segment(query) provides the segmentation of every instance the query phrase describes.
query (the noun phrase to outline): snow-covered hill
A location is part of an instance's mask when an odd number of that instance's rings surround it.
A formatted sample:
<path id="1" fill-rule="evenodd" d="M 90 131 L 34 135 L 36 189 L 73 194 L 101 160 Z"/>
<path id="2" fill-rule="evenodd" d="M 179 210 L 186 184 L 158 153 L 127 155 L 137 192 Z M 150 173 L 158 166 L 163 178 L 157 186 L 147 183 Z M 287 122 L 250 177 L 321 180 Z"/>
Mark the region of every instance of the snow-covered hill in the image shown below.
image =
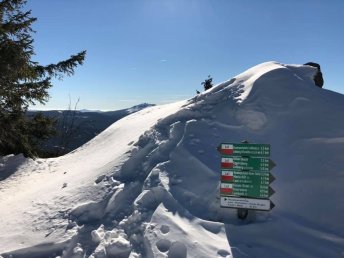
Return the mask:
<path id="1" fill-rule="evenodd" d="M 316 69 L 308 66 L 296 65 L 286 65 L 274 62 L 267 62 L 259 65 L 189 100 L 161 106 L 150 107 L 119 120 L 92 140 L 75 151 L 60 158 L 28 160 L 18 156 L 8 156 L 1 159 L 0 173 L 12 174 L 0 183 L 0 253 L 4 257 L 67 257 L 161 257 L 178 258 L 193 257 L 197 258 L 228 257 L 342 257 L 344 253 L 344 187 L 344 95 L 316 87 L 312 79 Z M 276 192 L 271 198 L 276 207 L 269 212 L 250 211 L 248 219 L 244 221 L 238 220 L 235 209 L 220 208 L 219 190 L 220 180 L 220 156 L 216 149 L 221 142 L 240 142 L 244 140 L 254 143 L 271 143 L 271 158 L 277 165 L 273 171 L 276 180 L 271 184 Z"/>

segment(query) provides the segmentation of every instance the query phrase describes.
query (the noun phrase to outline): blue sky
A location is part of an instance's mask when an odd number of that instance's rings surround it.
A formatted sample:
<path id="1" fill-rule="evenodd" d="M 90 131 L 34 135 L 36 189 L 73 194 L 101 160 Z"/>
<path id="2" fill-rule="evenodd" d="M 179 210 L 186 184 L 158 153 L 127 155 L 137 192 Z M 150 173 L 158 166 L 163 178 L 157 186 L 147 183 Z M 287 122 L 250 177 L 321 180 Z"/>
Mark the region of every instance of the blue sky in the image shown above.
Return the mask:
<path id="1" fill-rule="evenodd" d="M 291 0 L 285 1 L 263 0 L 82 0 L 28 0 L 27 8 L 32 10 L 32 16 L 39 18 L 35 25 L 35 60 L 43 64 L 58 62 L 82 50 L 87 50 L 87 55 L 84 65 L 77 68 L 74 77 L 65 77 L 63 81 L 54 81 L 54 86 L 50 91 L 51 98 L 45 106 L 36 105 L 32 109 L 68 109 L 69 99 L 74 103 L 80 98 L 78 109 L 114 110 L 129 107 L 143 102 L 162 104 L 190 98 L 195 95 L 196 89 L 202 90 L 201 82 L 210 74 L 215 84 L 225 81 L 253 66 L 266 61 L 276 61 L 288 64 L 301 64 L 311 61 L 317 62 L 321 65 L 325 82 L 324 88 L 344 93 L 344 81 L 343 77 L 344 65 L 344 0 Z"/>

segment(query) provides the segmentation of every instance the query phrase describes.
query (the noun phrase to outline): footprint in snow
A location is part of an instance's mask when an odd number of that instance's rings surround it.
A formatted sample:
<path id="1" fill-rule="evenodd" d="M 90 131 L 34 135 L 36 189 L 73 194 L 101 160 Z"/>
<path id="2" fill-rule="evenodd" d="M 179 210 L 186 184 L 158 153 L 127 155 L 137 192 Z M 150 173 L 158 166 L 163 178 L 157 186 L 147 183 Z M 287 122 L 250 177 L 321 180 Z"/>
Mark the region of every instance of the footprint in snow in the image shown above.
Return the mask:
<path id="1" fill-rule="evenodd" d="M 186 245 L 178 241 L 175 242 L 174 241 L 169 249 L 168 256 L 168 258 L 187 258 L 187 249 Z"/>
<path id="2" fill-rule="evenodd" d="M 222 250 L 219 250 L 217 253 L 222 257 L 226 257 L 224 258 L 230 257 L 231 254 L 227 251 L 225 250 L 220 249 Z"/>
<path id="3" fill-rule="evenodd" d="M 157 241 L 156 245 L 159 251 L 161 252 L 165 252 L 169 251 L 171 244 L 171 242 L 169 240 L 165 239 L 161 239 Z"/>
<path id="4" fill-rule="evenodd" d="M 161 233 L 163 234 L 167 234 L 170 230 L 169 226 L 165 225 L 162 225 L 160 228 Z"/>

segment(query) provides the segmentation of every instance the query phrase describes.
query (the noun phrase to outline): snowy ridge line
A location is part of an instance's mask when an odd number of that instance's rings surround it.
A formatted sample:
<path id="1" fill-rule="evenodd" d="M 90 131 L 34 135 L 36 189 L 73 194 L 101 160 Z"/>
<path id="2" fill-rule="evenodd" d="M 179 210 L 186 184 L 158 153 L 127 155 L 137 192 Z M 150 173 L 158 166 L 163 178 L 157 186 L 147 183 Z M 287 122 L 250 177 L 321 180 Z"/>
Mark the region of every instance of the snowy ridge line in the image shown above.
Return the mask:
<path id="1" fill-rule="evenodd" d="M 193 106 L 197 104 L 198 107 L 202 106 L 202 103 L 204 102 L 208 103 L 205 105 L 213 105 L 218 104 L 222 102 L 232 101 L 237 104 L 239 103 L 239 99 L 244 90 L 243 91 L 244 85 L 240 83 L 244 82 L 239 80 L 238 82 L 236 78 L 232 78 L 232 79 L 214 86 L 208 90 L 197 95 L 188 101 L 189 102 L 183 106 L 185 107 L 189 106 L 192 110 Z M 206 111 L 210 111 L 212 109 L 205 109 Z"/>

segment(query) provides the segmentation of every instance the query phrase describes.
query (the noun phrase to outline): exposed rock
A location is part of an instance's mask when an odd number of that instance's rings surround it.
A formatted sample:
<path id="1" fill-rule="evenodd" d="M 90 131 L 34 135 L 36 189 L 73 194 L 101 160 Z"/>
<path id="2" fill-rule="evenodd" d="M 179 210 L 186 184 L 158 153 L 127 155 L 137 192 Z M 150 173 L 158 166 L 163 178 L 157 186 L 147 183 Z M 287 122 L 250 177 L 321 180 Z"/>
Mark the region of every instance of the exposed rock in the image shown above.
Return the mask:
<path id="1" fill-rule="evenodd" d="M 317 74 L 315 75 L 313 79 L 314 79 L 315 85 L 316 85 L 321 88 L 323 87 L 324 82 L 320 66 L 319 64 L 312 62 L 307 62 L 309 63 L 305 63 L 304 65 L 308 65 L 314 67 L 316 67 L 318 70 Z"/>

